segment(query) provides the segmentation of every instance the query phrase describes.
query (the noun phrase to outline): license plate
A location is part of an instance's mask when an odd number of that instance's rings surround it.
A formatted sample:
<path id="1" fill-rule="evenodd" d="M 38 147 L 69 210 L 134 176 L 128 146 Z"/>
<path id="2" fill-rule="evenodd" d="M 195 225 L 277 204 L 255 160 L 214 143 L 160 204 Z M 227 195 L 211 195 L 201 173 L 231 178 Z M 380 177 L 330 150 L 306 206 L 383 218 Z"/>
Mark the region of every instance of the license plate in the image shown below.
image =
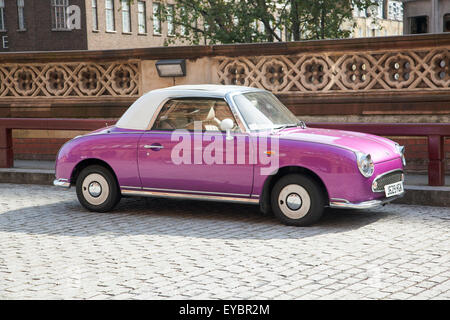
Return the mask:
<path id="1" fill-rule="evenodd" d="M 402 193 L 403 191 L 403 182 L 401 181 L 399 182 L 387 185 L 384 187 L 385 191 L 386 197 L 389 197 L 397 195 Z"/>

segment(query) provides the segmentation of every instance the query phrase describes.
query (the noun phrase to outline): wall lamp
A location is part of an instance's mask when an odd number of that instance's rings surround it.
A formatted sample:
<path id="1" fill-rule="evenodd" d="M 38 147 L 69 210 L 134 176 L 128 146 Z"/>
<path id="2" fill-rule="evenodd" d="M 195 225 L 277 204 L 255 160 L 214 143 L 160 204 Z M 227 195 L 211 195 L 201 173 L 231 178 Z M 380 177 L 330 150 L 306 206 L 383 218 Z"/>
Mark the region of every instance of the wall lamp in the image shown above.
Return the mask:
<path id="1" fill-rule="evenodd" d="M 156 62 L 156 66 L 159 77 L 177 77 L 186 76 L 186 64 L 185 59 L 172 59 L 170 60 L 160 60 Z"/>

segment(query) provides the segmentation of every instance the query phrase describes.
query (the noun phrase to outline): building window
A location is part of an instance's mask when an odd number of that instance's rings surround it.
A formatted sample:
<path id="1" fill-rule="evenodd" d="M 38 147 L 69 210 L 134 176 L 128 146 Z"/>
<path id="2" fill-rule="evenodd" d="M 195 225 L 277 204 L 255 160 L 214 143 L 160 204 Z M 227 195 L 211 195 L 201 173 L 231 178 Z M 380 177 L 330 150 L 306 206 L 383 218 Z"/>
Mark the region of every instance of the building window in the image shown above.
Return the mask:
<path id="1" fill-rule="evenodd" d="M 417 17 L 413 17 L 409 18 L 410 24 L 410 32 L 411 34 L 415 34 L 428 33 L 428 16 L 415 16 Z"/>
<path id="2" fill-rule="evenodd" d="M 400 21 L 403 21 L 403 3 L 399 1 L 389 1 L 388 4 L 388 19 Z"/>
<path id="3" fill-rule="evenodd" d="M 181 25 L 180 31 L 182 35 L 188 35 L 188 30 L 185 25 Z M 180 18 L 184 21 L 183 19 L 186 15 L 186 11 L 184 7 L 181 7 L 180 10 Z"/>
<path id="4" fill-rule="evenodd" d="M 155 3 L 157 2 L 153 3 L 153 33 L 159 35 L 161 34 L 161 28 L 160 11 L 161 7 L 160 3 Z"/>
<path id="5" fill-rule="evenodd" d="M 21 30 L 25 30 L 25 26 L 24 11 L 24 0 L 17 0 L 18 16 L 18 29 Z"/>
<path id="6" fill-rule="evenodd" d="M 67 0 L 52 0 L 52 29 L 55 30 L 68 30 L 67 23 L 67 10 L 66 10 L 69 5 L 69 1 Z"/>
<path id="7" fill-rule="evenodd" d="M 0 31 L 4 31 L 6 30 L 5 25 L 5 17 L 4 12 L 5 6 L 5 2 L 4 0 L 0 0 Z"/>
<path id="8" fill-rule="evenodd" d="M 377 18 L 381 19 L 384 18 L 383 11 L 384 13 L 384 4 L 382 0 L 377 0 L 373 1 L 374 4 L 367 9 L 366 12 L 366 16 L 369 17 Z"/>
<path id="9" fill-rule="evenodd" d="M 168 5 L 168 14 L 167 19 L 168 35 L 172 36 L 175 35 L 174 17 L 175 13 L 175 9 L 174 5 Z"/>
<path id="10" fill-rule="evenodd" d="M 100 30 L 98 28 L 98 19 L 97 4 L 97 0 L 92 0 L 92 27 L 94 31 Z"/>
<path id="11" fill-rule="evenodd" d="M 450 13 L 448 13 L 444 15 L 443 20 L 443 32 L 450 32 Z"/>
<path id="12" fill-rule="evenodd" d="M 145 34 L 147 33 L 146 14 L 146 3 L 143 1 L 138 1 L 137 6 L 138 4 L 138 33 L 141 34 Z"/>
<path id="13" fill-rule="evenodd" d="M 355 3 L 353 6 L 353 16 L 356 17 L 366 17 L 366 10 L 361 8 L 361 10 Z"/>
<path id="14" fill-rule="evenodd" d="M 105 0 L 105 7 L 106 27 L 106 31 L 115 31 L 115 26 L 114 7 L 114 0 Z"/>
<path id="15" fill-rule="evenodd" d="M 122 31 L 125 33 L 131 33 L 131 24 L 130 7 L 130 2 L 129 4 L 128 0 L 121 0 L 122 21 Z"/>

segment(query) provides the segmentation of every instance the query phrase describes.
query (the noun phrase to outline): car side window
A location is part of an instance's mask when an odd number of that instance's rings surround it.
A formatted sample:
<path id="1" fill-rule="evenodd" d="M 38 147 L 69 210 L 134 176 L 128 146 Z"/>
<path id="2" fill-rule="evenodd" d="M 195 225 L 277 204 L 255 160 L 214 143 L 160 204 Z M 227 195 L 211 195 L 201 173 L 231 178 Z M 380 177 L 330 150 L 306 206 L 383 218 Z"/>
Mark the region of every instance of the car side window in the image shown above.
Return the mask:
<path id="1" fill-rule="evenodd" d="M 227 103 L 223 99 L 197 98 L 182 98 L 170 100 L 164 105 L 159 113 L 151 130 L 172 130 L 181 129 L 194 130 L 194 122 L 200 122 L 202 126 L 202 131 L 221 131 L 220 126 L 221 121 L 227 118 L 232 119 L 235 124 L 235 131 L 239 131 L 234 117 Z"/>

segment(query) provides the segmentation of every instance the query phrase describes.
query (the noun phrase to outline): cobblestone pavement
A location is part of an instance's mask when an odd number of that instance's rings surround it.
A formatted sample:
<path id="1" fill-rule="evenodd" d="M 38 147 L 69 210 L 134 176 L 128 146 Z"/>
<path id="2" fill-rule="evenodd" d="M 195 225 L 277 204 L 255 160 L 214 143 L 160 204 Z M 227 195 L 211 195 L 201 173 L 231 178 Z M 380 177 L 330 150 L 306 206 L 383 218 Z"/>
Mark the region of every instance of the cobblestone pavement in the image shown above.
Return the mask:
<path id="1" fill-rule="evenodd" d="M 289 227 L 282 225 L 274 218 L 260 215 L 256 206 L 205 202 L 158 199 L 123 199 L 115 211 L 108 213 L 90 213 L 80 207 L 73 188 L 68 191 L 54 187 L 0 184 L 0 299 L 79 299 L 127 298 L 142 299 L 408 299 L 450 299 L 450 208 L 439 208 L 399 205 L 390 205 L 380 209 L 361 212 L 329 210 L 318 225 L 306 228 Z"/>

